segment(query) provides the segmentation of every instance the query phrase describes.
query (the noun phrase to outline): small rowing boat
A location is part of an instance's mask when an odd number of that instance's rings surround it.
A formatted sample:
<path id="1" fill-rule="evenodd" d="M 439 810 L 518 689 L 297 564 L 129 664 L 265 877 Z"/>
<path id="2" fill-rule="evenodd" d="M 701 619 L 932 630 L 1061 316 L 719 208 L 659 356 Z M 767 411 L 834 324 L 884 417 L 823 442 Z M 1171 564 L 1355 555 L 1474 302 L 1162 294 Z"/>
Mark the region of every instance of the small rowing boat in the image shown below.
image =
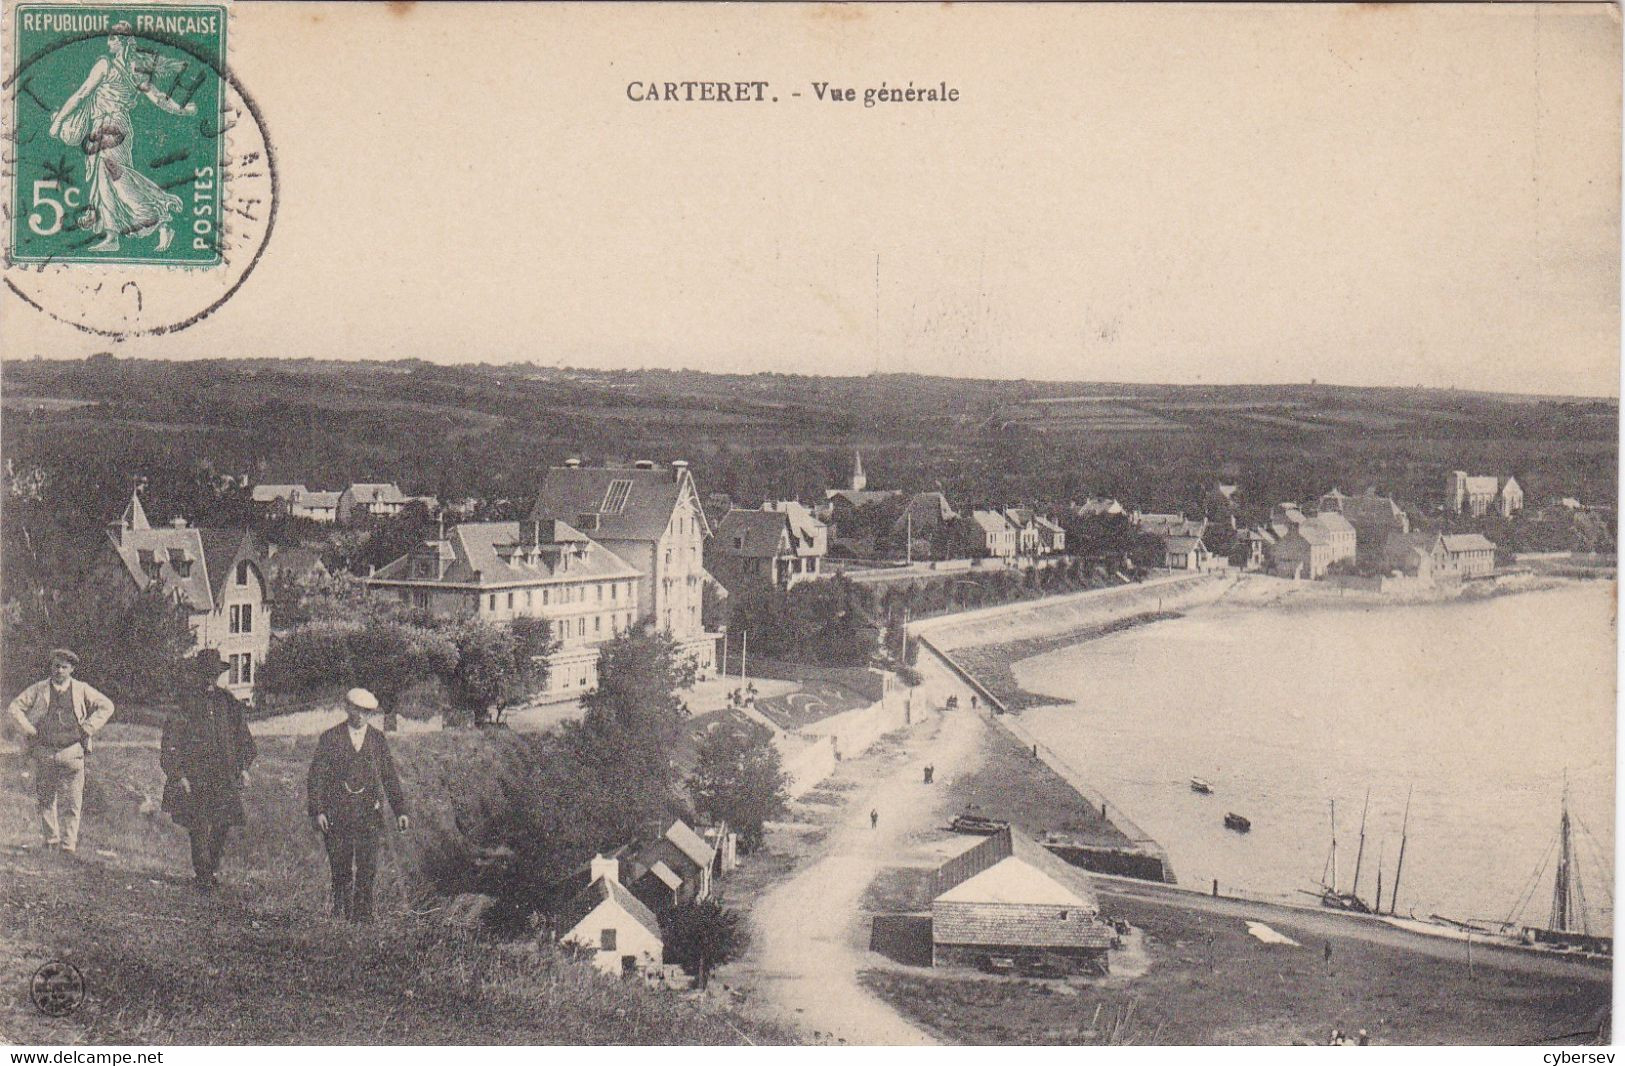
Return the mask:
<path id="1" fill-rule="evenodd" d="M 1233 812 L 1225 814 L 1223 822 L 1225 828 L 1240 833 L 1249 833 L 1251 827 L 1250 820 Z"/>
<path id="2" fill-rule="evenodd" d="M 1208 795 L 1212 794 L 1212 788 L 1210 784 L 1203 779 L 1194 777 L 1190 779 L 1190 788 L 1192 792 L 1203 795 Z"/>

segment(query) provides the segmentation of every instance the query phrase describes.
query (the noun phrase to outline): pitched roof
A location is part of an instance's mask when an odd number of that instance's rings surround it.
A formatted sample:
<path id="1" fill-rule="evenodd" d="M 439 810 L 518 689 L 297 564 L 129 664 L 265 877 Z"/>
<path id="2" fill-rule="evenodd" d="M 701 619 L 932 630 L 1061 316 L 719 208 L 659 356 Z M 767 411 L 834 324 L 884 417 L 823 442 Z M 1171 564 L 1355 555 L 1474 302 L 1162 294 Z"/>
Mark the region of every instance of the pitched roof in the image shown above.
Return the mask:
<path id="1" fill-rule="evenodd" d="M 591 882 L 562 906 L 556 916 L 558 928 L 566 934 L 572 931 L 599 905 L 611 900 L 657 939 L 662 937 L 659 921 L 650 909 L 617 881 L 604 877 L 599 877 Z"/>
<path id="2" fill-rule="evenodd" d="M 578 467 L 551 467 L 541 485 L 531 518 L 554 518 L 577 525 L 597 540 L 657 541 L 663 536 L 685 494 L 691 498 L 704 536 L 711 532 L 687 467 L 675 472 L 672 468 Z"/>
<path id="3" fill-rule="evenodd" d="M 792 530 L 811 547 L 819 532 L 827 530 L 827 526 L 822 522 L 804 505 L 796 501 L 767 501 L 762 504 L 762 510 L 782 512 L 788 517 Z"/>
<path id="4" fill-rule="evenodd" d="M 1479 533 L 1467 533 L 1465 534 L 1443 534 L 1441 538 L 1446 551 L 1453 553 L 1469 551 L 1495 551 L 1496 545 Z"/>
<path id="5" fill-rule="evenodd" d="M 302 547 L 280 549 L 264 561 L 264 568 L 268 577 L 274 580 L 278 577 L 285 574 L 297 580 L 312 574 L 326 574 L 327 570 L 319 552 L 314 549 Z"/>
<path id="6" fill-rule="evenodd" d="M 1164 543 L 1165 551 L 1178 554 L 1187 553 L 1195 551 L 1206 550 L 1206 546 L 1201 537 L 1171 535 L 1164 537 Z"/>
<path id="7" fill-rule="evenodd" d="M 999 533 L 1009 531 L 1011 527 L 1003 515 L 997 512 L 982 510 L 974 510 L 967 517 L 985 533 Z"/>
<path id="8" fill-rule="evenodd" d="M 875 490 L 830 489 L 825 492 L 826 500 L 832 502 L 838 498 L 856 508 L 872 505 L 901 495 L 901 490 L 891 489 Z"/>
<path id="9" fill-rule="evenodd" d="M 417 582 L 485 587 L 638 577 L 638 570 L 564 521 L 549 520 L 536 523 L 503 522 L 463 523 L 452 528 L 444 541 L 430 541 L 413 553 L 398 558 L 376 572 L 370 581 Z M 442 562 L 437 578 L 413 576 L 412 561 L 429 554 Z"/>
<path id="10" fill-rule="evenodd" d="M 342 493 L 338 491 L 306 491 L 297 502 L 299 506 L 310 508 L 324 508 L 335 509 L 338 505 Z"/>
<path id="11" fill-rule="evenodd" d="M 352 494 L 352 498 L 365 502 L 396 503 L 406 503 L 409 498 L 403 494 L 399 487 L 393 483 L 352 483 L 347 490 Z"/>
<path id="12" fill-rule="evenodd" d="M 680 888 L 682 884 L 682 878 L 676 873 L 662 860 L 657 860 L 649 869 L 649 873 L 653 875 L 669 889 L 674 891 Z"/>
<path id="13" fill-rule="evenodd" d="M 932 935 L 939 941 L 1017 944 L 1077 943 L 1081 946 L 1110 946 L 1110 930 L 1102 940 L 1098 931 L 1082 932 L 1083 928 L 1102 929 L 1089 921 L 1063 931 L 1051 927 L 1053 923 L 1025 921 L 1011 907 L 1042 905 L 1076 908 L 1084 918 L 1099 914 L 1098 901 L 1087 873 L 1069 864 L 1018 831 L 1007 827 L 989 836 L 936 869 L 932 903 L 986 904 L 991 912 L 983 919 L 961 919 L 980 923 L 993 922 L 998 925 L 997 939 L 983 940 L 977 938 L 989 931 L 935 927 Z"/>
<path id="14" fill-rule="evenodd" d="M 714 849 L 683 821 L 679 819 L 673 822 L 664 835 L 668 841 L 699 867 L 707 867 L 714 856 Z"/>
<path id="15" fill-rule="evenodd" d="M 252 501 L 258 503 L 266 503 L 284 499 L 288 499 L 296 495 L 303 495 L 306 491 L 304 484 L 260 484 L 254 486 L 251 492 Z"/>
<path id="16" fill-rule="evenodd" d="M 789 516 L 781 512 L 765 510 L 746 510 L 736 509 L 728 512 L 717 522 L 712 549 L 732 556 L 768 558 L 795 552 Z"/>
<path id="17" fill-rule="evenodd" d="M 940 491 L 914 493 L 910 498 L 898 520 L 899 525 L 903 524 L 911 517 L 915 524 L 925 523 L 932 524 L 951 521 L 959 516 Z"/>
<path id="18" fill-rule="evenodd" d="M 157 563 L 157 580 L 178 593 L 182 601 L 194 611 L 213 611 L 239 557 L 251 558 L 257 554 L 254 538 L 248 530 L 214 530 L 191 527 L 122 528 L 112 540 L 113 547 L 139 589 L 146 590 L 155 579 L 148 572 L 147 562 Z"/>
<path id="19" fill-rule="evenodd" d="M 1354 528 L 1344 516 L 1336 512 L 1322 512 L 1310 521 L 1329 534 L 1354 533 Z"/>
<path id="20" fill-rule="evenodd" d="M 1041 516 L 1035 516 L 1034 522 L 1037 527 L 1051 533 L 1058 533 L 1065 531 L 1060 525 L 1045 517 Z"/>
<path id="21" fill-rule="evenodd" d="M 1080 516 L 1090 516 L 1120 514 L 1124 512 L 1120 503 L 1114 499 L 1090 497 L 1086 499 L 1080 504 L 1074 504 L 1072 510 Z"/>

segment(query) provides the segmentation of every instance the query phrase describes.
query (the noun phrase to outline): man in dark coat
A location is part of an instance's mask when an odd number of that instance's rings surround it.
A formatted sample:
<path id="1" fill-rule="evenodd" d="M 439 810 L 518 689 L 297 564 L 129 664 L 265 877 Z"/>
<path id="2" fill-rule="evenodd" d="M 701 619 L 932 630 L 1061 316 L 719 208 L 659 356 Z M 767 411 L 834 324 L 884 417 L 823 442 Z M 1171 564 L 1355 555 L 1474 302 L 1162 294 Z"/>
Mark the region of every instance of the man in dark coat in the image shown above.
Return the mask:
<path id="1" fill-rule="evenodd" d="M 399 831 L 405 832 L 409 825 L 403 792 L 384 735 L 366 722 L 365 714 L 378 709 L 377 698 L 364 688 L 352 688 L 346 695 L 347 720 L 321 734 L 307 779 L 307 811 L 322 835 L 331 866 L 334 916 L 359 922 L 373 918 L 373 888 L 380 837 L 385 828 L 383 803 L 387 799 Z"/>
<path id="2" fill-rule="evenodd" d="M 256 746 L 245 720 L 242 704 L 218 685 L 226 665 L 218 652 L 207 648 L 196 655 L 176 712 L 165 721 L 159 762 L 166 777 L 162 808 L 190 834 L 192 864 L 199 889 L 212 890 L 230 826 L 244 825 L 244 810 L 241 795 L 248 782 L 248 771 L 256 756 Z"/>

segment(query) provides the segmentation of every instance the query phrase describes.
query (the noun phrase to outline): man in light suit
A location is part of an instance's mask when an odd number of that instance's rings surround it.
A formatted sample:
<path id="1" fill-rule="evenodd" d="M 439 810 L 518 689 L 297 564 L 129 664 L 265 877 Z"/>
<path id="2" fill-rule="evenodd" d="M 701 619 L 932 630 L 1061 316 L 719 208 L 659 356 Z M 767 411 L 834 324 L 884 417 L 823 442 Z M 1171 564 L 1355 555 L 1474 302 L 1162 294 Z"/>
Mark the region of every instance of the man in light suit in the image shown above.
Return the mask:
<path id="1" fill-rule="evenodd" d="M 85 776 L 85 756 L 90 748 L 90 740 L 114 714 L 114 703 L 95 688 L 72 677 L 80 659 L 72 650 L 61 648 L 51 651 L 51 677 L 27 687 L 9 706 L 8 711 L 32 756 L 36 787 L 36 801 L 45 846 L 73 854 L 77 849 Z"/>
<path id="2" fill-rule="evenodd" d="M 324 842 L 331 867 L 334 917 L 363 923 L 373 918 L 373 888 L 380 837 L 385 828 L 383 805 L 387 798 L 398 830 L 404 833 L 409 825 L 403 791 L 383 733 L 366 722 L 365 714 L 379 709 L 376 697 L 364 688 L 352 688 L 346 695 L 347 719 L 320 735 L 307 780 L 307 810 Z"/>

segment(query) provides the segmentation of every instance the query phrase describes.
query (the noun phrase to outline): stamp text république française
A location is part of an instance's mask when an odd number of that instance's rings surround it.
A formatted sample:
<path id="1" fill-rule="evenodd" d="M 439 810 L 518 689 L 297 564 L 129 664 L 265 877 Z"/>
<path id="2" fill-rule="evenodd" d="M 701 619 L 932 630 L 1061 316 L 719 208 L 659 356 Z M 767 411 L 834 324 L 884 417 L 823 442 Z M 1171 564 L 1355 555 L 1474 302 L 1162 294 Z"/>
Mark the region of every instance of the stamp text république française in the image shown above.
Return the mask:
<path id="1" fill-rule="evenodd" d="M 772 92 L 768 81 L 634 81 L 626 83 L 626 97 L 633 102 L 726 103 L 778 103 L 780 98 Z M 960 100 L 960 90 L 943 82 L 921 86 L 910 80 L 896 85 L 883 81 L 877 86 L 862 89 L 835 85 L 824 81 L 810 82 L 810 92 L 792 90 L 789 97 L 836 103 L 860 103 L 867 108 L 883 103 L 954 103 Z"/>

